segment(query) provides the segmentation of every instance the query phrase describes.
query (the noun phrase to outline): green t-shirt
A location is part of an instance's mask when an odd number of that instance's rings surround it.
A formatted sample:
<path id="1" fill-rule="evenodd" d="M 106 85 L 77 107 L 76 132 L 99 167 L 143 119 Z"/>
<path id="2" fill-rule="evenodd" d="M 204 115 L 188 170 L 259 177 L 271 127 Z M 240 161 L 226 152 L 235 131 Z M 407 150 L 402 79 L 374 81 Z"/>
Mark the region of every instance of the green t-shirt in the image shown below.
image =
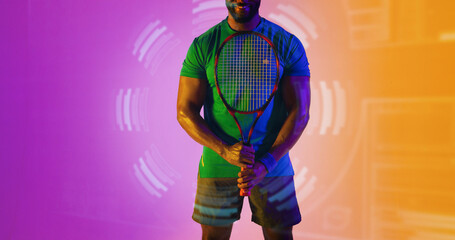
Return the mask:
<path id="1" fill-rule="evenodd" d="M 208 81 L 208 86 L 204 106 L 204 119 L 215 134 L 224 141 L 233 145 L 241 140 L 240 132 L 234 120 L 223 104 L 216 90 L 214 68 L 216 51 L 225 39 L 236 31 L 230 28 L 227 18 L 201 35 L 195 38 L 189 49 L 181 70 L 180 76 L 204 79 Z M 297 38 L 279 26 L 261 17 L 260 23 L 253 31 L 261 33 L 271 39 L 276 48 L 280 63 L 280 76 L 310 76 L 306 54 L 303 46 Z M 255 150 L 255 160 L 259 159 L 268 152 L 275 140 L 287 116 L 287 113 L 283 99 L 280 84 L 276 94 L 256 124 L 250 141 Z M 211 149 L 204 146 L 199 166 L 200 177 L 237 177 L 240 168 L 229 163 Z M 270 172 L 265 177 L 295 175 L 287 152 L 278 162 L 277 166 Z M 236 114 L 246 139 L 256 114 Z"/>

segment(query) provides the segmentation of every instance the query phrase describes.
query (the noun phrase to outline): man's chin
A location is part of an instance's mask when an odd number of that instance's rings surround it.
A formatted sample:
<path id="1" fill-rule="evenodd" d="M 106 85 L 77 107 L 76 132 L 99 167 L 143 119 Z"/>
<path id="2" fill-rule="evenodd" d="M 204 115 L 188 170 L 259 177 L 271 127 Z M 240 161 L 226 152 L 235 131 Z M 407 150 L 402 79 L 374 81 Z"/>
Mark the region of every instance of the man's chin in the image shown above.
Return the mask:
<path id="1" fill-rule="evenodd" d="M 254 16 L 253 14 L 249 15 L 243 15 L 243 16 L 239 14 L 235 14 L 234 16 L 233 14 L 233 18 L 236 22 L 241 23 L 246 23 L 252 20 Z"/>
<path id="2" fill-rule="evenodd" d="M 235 21 L 239 23 L 245 23 L 249 22 L 252 18 L 234 18 Z"/>

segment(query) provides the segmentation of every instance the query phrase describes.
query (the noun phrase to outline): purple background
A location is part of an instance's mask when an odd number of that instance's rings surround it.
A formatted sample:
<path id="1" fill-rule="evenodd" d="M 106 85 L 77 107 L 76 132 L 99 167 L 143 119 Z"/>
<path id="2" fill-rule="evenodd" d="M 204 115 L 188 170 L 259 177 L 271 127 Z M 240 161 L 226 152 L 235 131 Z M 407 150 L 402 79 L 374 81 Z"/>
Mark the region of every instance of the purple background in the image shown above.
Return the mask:
<path id="1" fill-rule="evenodd" d="M 65 239 L 200 239 L 200 226 L 191 219 L 194 199 L 198 163 L 202 148 L 189 137 L 177 123 L 175 109 L 180 68 L 188 48 L 194 37 L 225 18 L 227 11 L 222 0 L 216 1 L 201 0 L 133 1 L 77 1 L 37 0 L 19 1 L 5 0 L 0 2 L 0 75 L 1 79 L 0 92 L 1 111 L 0 124 L 0 239 L 16 240 Z M 260 14 L 268 18 L 281 14 L 288 18 L 297 17 L 299 21 L 293 21 L 307 33 L 305 43 L 312 73 L 312 119 L 307 131 L 291 153 L 296 173 L 309 172 L 299 190 L 308 192 L 304 204 L 299 200 L 304 219 L 295 229 L 295 239 L 364 239 L 367 225 L 362 197 L 367 195 L 362 190 L 362 138 L 360 114 L 361 101 L 367 97 L 383 97 L 442 94 L 453 97 L 453 84 L 448 76 L 435 91 L 422 87 L 401 91 L 406 84 L 397 80 L 392 87 L 381 81 L 371 82 L 368 74 L 381 72 L 383 61 L 373 58 L 386 48 L 385 54 L 393 54 L 395 50 L 376 42 L 367 48 L 352 39 L 345 1 L 289 0 L 285 1 L 263 1 Z M 250 222 L 251 214 L 246 200 L 241 220 L 235 224 L 232 239 L 261 239 L 260 227 Z M 393 35 L 388 42 L 409 46 L 403 53 L 404 59 L 411 58 L 417 44 L 410 35 Z M 329 132 L 321 130 L 323 106 L 346 118 L 330 121 Z M 342 89 L 346 94 L 324 105 L 325 94 L 335 94 L 334 89 Z M 282 6 L 291 6 L 304 12 L 306 16 L 285 12 Z M 453 49 L 453 42 L 437 49 L 434 55 Z M 428 30 L 425 44 L 434 44 L 433 33 Z M 440 25 L 441 32 L 453 29 L 453 24 Z M 332 131 L 335 123 L 344 122 L 340 131 Z M 427 80 L 414 78 L 415 86 Z M 209 6 L 204 11 L 200 6 Z"/>

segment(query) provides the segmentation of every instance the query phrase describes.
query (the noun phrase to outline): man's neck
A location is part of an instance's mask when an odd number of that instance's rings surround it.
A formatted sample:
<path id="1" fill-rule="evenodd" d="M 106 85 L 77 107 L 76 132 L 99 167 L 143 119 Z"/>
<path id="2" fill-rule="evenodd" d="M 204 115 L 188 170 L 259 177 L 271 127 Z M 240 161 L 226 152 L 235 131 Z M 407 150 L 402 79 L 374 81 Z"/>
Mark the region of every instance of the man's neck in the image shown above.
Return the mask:
<path id="1" fill-rule="evenodd" d="M 228 23 L 231 28 L 236 31 L 250 31 L 257 27 L 261 20 L 259 15 L 258 14 L 252 18 L 249 22 L 243 23 L 239 23 L 235 21 L 233 17 L 229 14 L 228 19 Z"/>

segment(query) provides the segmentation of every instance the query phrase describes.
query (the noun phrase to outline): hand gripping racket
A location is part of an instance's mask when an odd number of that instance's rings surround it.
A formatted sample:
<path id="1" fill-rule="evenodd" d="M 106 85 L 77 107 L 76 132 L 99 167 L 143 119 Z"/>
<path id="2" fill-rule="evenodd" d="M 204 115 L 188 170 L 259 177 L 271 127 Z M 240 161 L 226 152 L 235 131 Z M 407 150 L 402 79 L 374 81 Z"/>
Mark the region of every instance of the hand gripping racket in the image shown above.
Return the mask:
<path id="1" fill-rule="evenodd" d="M 223 103 L 236 122 L 243 141 L 245 145 L 249 145 L 253 130 L 259 118 L 263 113 L 272 99 L 278 87 L 280 73 L 279 68 L 279 62 L 276 50 L 272 42 L 264 35 L 256 32 L 248 31 L 235 33 L 226 38 L 216 52 L 215 65 L 215 82 L 218 93 Z M 251 127 L 246 142 L 244 137 L 243 132 L 235 113 L 244 114 L 249 114 L 258 113 Z M 249 196 L 250 193 L 241 189 L 240 196 Z"/>

